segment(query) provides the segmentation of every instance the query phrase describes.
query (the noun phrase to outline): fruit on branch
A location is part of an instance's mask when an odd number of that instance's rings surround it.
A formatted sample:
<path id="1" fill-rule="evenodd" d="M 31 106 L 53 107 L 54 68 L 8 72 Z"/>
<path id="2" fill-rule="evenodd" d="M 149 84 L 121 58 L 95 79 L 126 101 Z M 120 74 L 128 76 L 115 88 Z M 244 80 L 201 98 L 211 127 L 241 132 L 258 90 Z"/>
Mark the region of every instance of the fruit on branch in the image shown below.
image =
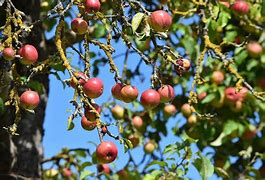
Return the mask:
<path id="1" fill-rule="evenodd" d="M 65 177 L 71 177 L 72 176 L 72 172 L 70 168 L 63 168 L 62 175 Z"/>
<path id="2" fill-rule="evenodd" d="M 244 87 L 237 93 L 235 88 L 233 87 L 227 87 L 225 90 L 225 98 L 226 102 L 230 103 L 234 103 L 238 101 L 244 101 L 247 95 L 248 91 L 248 89 Z"/>
<path id="3" fill-rule="evenodd" d="M 101 4 L 99 0 L 85 0 L 84 4 L 86 12 L 91 13 L 89 12 L 95 11 L 99 11 L 101 6 Z"/>
<path id="4" fill-rule="evenodd" d="M 22 57 L 21 62 L 22 64 L 29 65 L 35 63 L 38 59 L 38 52 L 36 48 L 33 46 L 28 44 L 23 46 L 22 46 L 19 51 L 19 55 Z"/>
<path id="5" fill-rule="evenodd" d="M 76 33 L 80 35 L 85 34 L 87 31 L 88 27 L 88 23 L 84 20 L 81 18 L 74 18 L 71 23 L 71 29 Z"/>
<path id="6" fill-rule="evenodd" d="M 214 71 L 211 77 L 212 82 L 218 85 L 223 83 L 224 79 L 224 73 L 222 71 L 216 70 L 218 71 Z"/>
<path id="7" fill-rule="evenodd" d="M 140 138 L 139 135 L 135 134 L 132 134 L 128 136 L 128 140 L 130 140 L 133 146 L 133 148 L 137 147 L 138 146 L 140 142 Z"/>
<path id="8" fill-rule="evenodd" d="M 138 130 L 142 128 L 143 126 L 143 119 L 139 116 L 134 116 L 132 120 L 132 125 Z"/>
<path id="9" fill-rule="evenodd" d="M 82 72 L 75 72 L 75 75 L 78 81 L 78 85 L 79 84 L 83 86 L 86 82 L 88 79 L 87 75 Z M 71 87 L 75 88 L 75 84 L 73 80 L 74 79 L 71 79 L 70 84 Z"/>
<path id="10" fill-rule="evenodd" d="M 189 117 L 192 113 L 191 106 L 187 103 L 186 103 L 181 106 L 181 110 L 182 114 L 186 117 Z"/>
<path id="11" fill-rule="evenodd" d="M 173 100 L 175 96 L 174 88 L 172 86 L 168 85 L 164 85 L 158 89 L 158 93 L 160 94 L 160 101 L 163 103 L 165 103 Z"/>
<path id="12" fill-rule="evenodd" d="M 141 41 L 137 39 L 136 38 L 135 42 L 137 49 L 138 49 L 142 52 L 143 52 L 150 49 L 150 41 L 152 40 L 148 39 L 144 40 L 146 41 Z"/>
<path id="13" fill-rule="evenodd" d="M 128 85 L 124 86 L 121 90 L 121 92 L 122 100 L 127 103 L 131 102 L 137 99 L 138 95 L 138 90 L 135 86 Z"/>
<path id="14" fill-rule="evenodd" d="M 101 172 L 106 174 L 110 174 L 111 172 L 111 171 L 108 164 L 99 164 L 97 167 L 98 172 L 100 172 L 101 174 Z"/>
<path id="15" fill-rule="evenodd" d="M 164 112 L 165 116 L 170 117 L 168 116 L 173 116 L 177 111 L 176 107 L 174 106 L 176 105 L 170 104 L 166 104 L 164 107 Z"/>
<path id="16" fill-rule="evenodd" d="M 102 127 L 101 125 L 101 133 L 105 134 L 109 131 L 108 130 L 107 126 L 103 125 Z"/>
<path id="17" fill-rule="evenodd" d="M 164 32 L 168 30 L 170 27 L 172 23 L 172 19 L 171 15 L 170 15 L 165 11 L 161 10 L 157 10 L 157 11 L 152 12 L 150 16 L 150 24 L 152 28 L 156 31 L 160 32 Z"/>
<path id="18" fill-rule="evenodd" d="M 2 52 L 3 58 L 6 60 L 10 61 L 14 59 L 15 59 L 15 50 L 14 52 L 13 48 L 4 48 Z"/>
<path id="19" fill-rule="evenodd" d="M 244 0 L 236 0 L 232 6 L 232 10 L 233 10 L 238 13 L 243 14 L 247 14 L 249 10 L 249 6 L 247 2 Z"/>
<path id="20" fill-rule="evenodd" d="M 95 129 L 96 125 L 97 127 L 97 123 L 95 120 L 94 122 L 90 121 L 84 116 L 83 116 L 81 120 L 81 125 L 83 129 L 90 131 L 94 129 Z"/>
<path id="21" fill-rule="evenodd" d="M 263 50 L 262 46 L 257 42 L 252 41 L 254 42 L 249 42 L 247 45 L 247 49 L 248 53 L 251 57 L 256 58 L 260 56 L 262 54 Z"/>
<path id="22" fill-rule="evenodd" d="M 195 124 L 197 121 L 197 116 L 195 115 L 190 115 L 187 120 L 188 124 L 191 125 Z"/>
<path id="23" fill-rule="evenodd" d="M 239 102 L 240 101 L 244 101 L 246 98 L 248 94 L 248 89 L 246 87 L 242 87 L 242 88 L 237 94 Z"/>
<path id="24" fill-rule="evenodd" d="M 54 169 L 47 169 L 49 170 L 45 170 L 43 173 L 43 177 L 46 178 L 50 178 L 48 179 L 52 178 L 51 179 L 55 178 L 55 175 L 56 177 L 59 173 L 58 170 Z"/>
<path id="25" fill-rule="evenodd" d="M 151 141 L 149 141 L 144 145 L 144 149 L 145 153 L 150 154 L 152 154 L 156 148 L 156 143 L 155 142 L 150 140 Z"/>
<path id="26" fill-rule="evenodd" d="M 31 110 L 35 109 L 38 105 L 40 101 L 40 99 L 38 93 L 34 91 L 28 90 L 24 92 L 23 92 L 20 97 L 20 104 L 23 108 Z"/>
<path id="27" fill-rule="evenodd" d="M 122 100 L 121 90 L 123 87 L 122 83 L 116 83 L 112 88 L 111 90 L 113 97 L 119 100 Z"/>
<path id="28" fill-rule="evenodd" d="M 88 79 L 86 83 L 83 86 L 83 90 L 86 95 L 90 98 L 97 98 L 102 95 L 104 87 L 102 80 L 98 78 L 92 78 Z"/>
<path id="29" fill-rule="evenodd" d="M 119 179 L 120 180 L 128 180 L 129 178 L 129 176 L 126 170 L 124 169 L 122 169 L 117 172 Z"/>
<path id="30" fill-rule="evenodd" d="M 97 146 L 96 151 L 96 156 L 99 163 L 109 163 L 113 162 L 116 158 L 118 153 L 118 150 L 116 146 L 113 142 L 108 141 L 104 141 L 102 142 Z"/>
<path id="31" fill-rule="evenodd" d="M 111 109 L 112 115 L 115 119 L 119 120 L 124 118 L 124 112 L 125 112 L 124 108 L 118 105 L 116 105 Z"/>
<path id="32" fill-rule="evenodd" d="M 203 100 L 207 95 L 207 92 L 200 92 L 202 93 L 198 94 L 198 98 L 199 100 Z"/>
<path id="33" fill-rule="evenodd" d="M 85 109 L 85 114 L 86 118 L 90 121 L 96 121 L 96 114 L 93 112 L 91 110 L 89 106 L 86 106 Z M 100 106 L 94 103 L 92 105 L 99 114 L 100 114 L 102 109 L 101 108 Z"/>
<path id="34" fill-rule="evenodd" d="M 219 0 L 219 3 L 227 7 L 228 9 L 230 7 L 230 3 L 228 1 L 224 0 Z"/>
<path id="35" fill-rule="evenodd" d="M 141 103 L 145 109 L 151 110 L 152 109 L 156 108 L 160 103 L 160 95 L 156 90 L 152 89 L 147 89 L 149 90 L 144 91 L 142 94 L 140 99 Z"/>
<path id="36" fill-rule="evenodd" d="M 183 73 L 188 72 L 191 66 L 191 64 L 189 60 L 187 59 L 183 59 L 181 58 L 177 60 L 176 63 L 178 66 L 175 66 L 175 69 L 178 75 L 182 76 Z"/>

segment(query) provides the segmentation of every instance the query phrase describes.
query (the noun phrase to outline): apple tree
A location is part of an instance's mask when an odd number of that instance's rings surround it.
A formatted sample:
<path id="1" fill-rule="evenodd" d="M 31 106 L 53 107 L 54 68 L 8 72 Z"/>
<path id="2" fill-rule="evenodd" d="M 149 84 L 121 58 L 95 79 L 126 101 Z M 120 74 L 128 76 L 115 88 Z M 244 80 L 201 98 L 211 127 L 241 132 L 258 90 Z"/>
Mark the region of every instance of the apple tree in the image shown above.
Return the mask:
<path id="1" fill-rule="evenodd" d="M 25 179 L 29 178 L 62 179 L 188 179 L 187 174 L 191 166 L 195 167 L 203 179 L 208 179 L 214 174 L 225 179 L 259 179 L 265 176 L 265 138 L 264 133 L 265 103 L 265 55 L 264 51 L 265 41 L 265 0 L 192 0 L 188 1 L 164 0 L 31 0 L 18 1 L 10 0 L 0 0 L 0 55 L 0 179 Z M 67 131 L 74 129 L 76 124 L 81 124 L 83 130 L 97 136 L 101 140 L 93 152 L 87 147 L 78 147 L 74 149 L 64 148 L 53 157 L 43 158 L 42 139 L 44 135 L 43 123 L 49 91 L 49 76 L 55 76 L 65 87 L 75 89 L 68 106 L 74 109 L 67 120 Z M 101 72 L 101 66 L 109 66 L 109 78 L 115 81 L 111 89 L 106 89 L 102 80 L 98 76 Z M 128 161 L 123 169 L 116 169 L 109 166 L 122 154 L 128 154 Z M 142 147 L 141 161 L 137 164 L 133 157 L 135 147 Z M 162 137 L 179 137 L 179 140 L 162 147 Z M 69 51 L 78 57 L 82 68 L 77 68 L 71 61 Z M 111 94 L 109 100 L 101 104 L 97 103 L 99 97 L 105 93 Z M 128 60 L 132 54 L 137 54 L 137 66 L 132 65 Z M 116 44 L 125 48 L 127 52 L 116 55 L 117 49 L 113 48 Z M 140 84 L 136 84 L 137 79 L 150 87 L 140 92 Z M 125 58 L 121 67 L 117 66 L 117 56 Z M 64 80 L 60 76 L 61 71 L 70 77 Z M 116 147 L 117 142 L 124 146 L 123 152 Z M 167 128 L 169 119 L 175 124 Z M 89 171 L 92 166 L 97 168 L 97 172 Z M 146 73 L 144 69 L 151 69 L 151 74 Z M 117 128 L 117 132 L 112 131 L 113 126 Z M 194 152 L 193 144 L 199 150 Z M 53 35 L 47 39 L 47 33 Z M 96 51 L 90 47 L 98 47 Z M 112 140 L 104 140 L 108 136 Z"/>

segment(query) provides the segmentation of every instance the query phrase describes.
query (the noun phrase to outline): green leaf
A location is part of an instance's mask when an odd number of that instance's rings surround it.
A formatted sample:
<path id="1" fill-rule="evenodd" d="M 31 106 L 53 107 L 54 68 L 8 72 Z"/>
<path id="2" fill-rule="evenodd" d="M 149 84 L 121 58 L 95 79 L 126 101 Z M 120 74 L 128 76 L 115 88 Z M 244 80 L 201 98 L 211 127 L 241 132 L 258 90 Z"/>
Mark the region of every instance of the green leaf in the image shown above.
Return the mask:
<path id="1" fill-rule="evenodd" d="M 86 170 L 85 170 L 81 172 L 80 178 L 81 180 L 85 180 L 88 176 L 92 176 L 94 173 L 90 171 Z"/>
<path id="2" fill-rule="evenodd" d="M 91 162 L 85 162 L 81 164 L 80 171 L 84 170 L 86 167 L 93 165 L 93 163 Z"/>
<path id="3" fill-rule="evenodd" d="M 208 158 L 204 156 L 199 152 L 198 151 L 198 156 L 199 156 L 193 163 L 193 164 L 196 168 L 200 174 L 202 178 L 202 180 L 206 180 L 210 178 L 213 175 L 214 171 L 214 167 Z"/>
<path id="4" fill-rule="evenodd" d="M 92 34 L 92 38 L 93 37 L 98 39 L 104 37 L 106 34 L 106 30 L 104 25 L 100 24 L 95 24 L 94 28 L 95 28 Z"/>
<path id="5" fill-rule="evenodd" d="M 161 175 L 164 173 L 160 170 L 154 170 L 154 172 L 153 170 L 151 174 L 146 174 L 143 179 L 144 180 L 154 180 L 159 178 L 157 177 Z"/>
<path id="6" fill-rule="evenodd" d="M 261 13 L 264 18 L 265 15 L 265 0 L 262 0 L 262 8 Z"/>
<path id="7" fill-rule="evenodd" d="M 133 17 L 132 22 L 132 27 L 133 33 L 135 33 L 142 21 L 144 17 L 144 13 L 138 13 Z"/>
<path id="8" fill-rule="evenodd" d="M 67 130 L 69 131 L 73 129 L 75 125 L 74 126 L 73 120 L 71 115 L 68 119 Z"/>
<path id="9" fill-rule="evenodd" d="M 209 103 L 210 102 L 215 98 L 215 94 L 209 94 L 200 102 L 203 104 Z"/>
<path id="10" fill-rule="evenodd" d="M 167 162 L 155 160 L 153 161 L 146 166 L 146 169 L 154 165 L 159 165 L 161 167 L 165 167 L 169 165 L 166 163 Z"/>
<path id="11" fill-rule="evenodd" d="M 222 27 L 225 27 L 226 26 L 228 22 L 231 17 L 232 16 L 228 13 L 224 11 L 222 11 L 219 15 L 218 22 L 217 20 L 218 24 Z"/>
<path id="12" fill-rule="evenodd" d="M 0 115 L 3 114 L 5 108 L 4 103 L 2 98 L 0 96 Z"/>
<path id="13" fill-rule="evenodd" d="M 43 84 L 37 81 L 30 81 L 28 84 L 28 86 L 29 88 L 34 90 L 38 92 L 39 94 L 43 94 L 43 90 L 44 88 Z"/>

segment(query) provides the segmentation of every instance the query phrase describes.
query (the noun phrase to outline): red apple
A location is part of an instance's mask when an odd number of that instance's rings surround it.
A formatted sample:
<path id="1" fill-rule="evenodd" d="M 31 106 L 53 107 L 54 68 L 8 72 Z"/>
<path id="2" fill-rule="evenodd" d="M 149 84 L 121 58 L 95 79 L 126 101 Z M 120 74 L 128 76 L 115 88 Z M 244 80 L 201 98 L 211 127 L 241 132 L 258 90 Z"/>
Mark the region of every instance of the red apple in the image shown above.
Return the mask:
<path id="1" fill-rule="evenodd" d="M 174 90 L 172 86 L 168 85 L 164 85 L 158 89 L 158 93 L 160 94 L 160 100 L 162 103 L 166 103 L 167 102 L 172 101 L 175 96 Z"/>
<path id="2" fill-rule="evenodd" d="M 173 116 L 177 111 L 175 105 L 171 104 L 167 104 L 166 106 L 165 104 L 164 110 L 164 114 L 167 116 Z"/>
<path id="3" fill-rule="evenodd" d="M 212 82 L 218 85 L 223 83 L 224 79 L 224 75 L 222 71 L 214 71 L 211 77 Z"/>
<path id="4" fill-rule="evenodd" d="M 153 109 L 159 105 L 160 103 L 160 97 L 159 93 L 156 90 L 150 89 L 147 90 L 142 93 L 142 94 L 140 99 L 141 103 L 145 109 Z"/>
<path id="5" fill-rule="evenodd" d="M 24 92 L 23 92 L 20 97 L 20 103 L 23 108 L 31 110 L 35 109 L 38 105 L 40 101 L 40 99 L 38 93 L 34 91 L 28 90 Z"/>
<path id="6" fill-rule="evenodd" d="M 116 83 L 112 88 L 111 90 L 113 97 L 119 100 L 122 100 L 121 90 L 123 87 L 122 83 Z"/>
<path id="7" fill-rule="evenodd" d="M 152 28 L 156 31 L 160 32 L 164 32 L 168 30 L 170 27 L 172 23 L 172 19 L 171 15 L 170 15 L 166 12 L 162 10 L 158 10 L 153 12 L 152 13 L 150 17 L 150 24 Z"/>
<path id="8" fill-rule="evenodd" d="M 118 153 L 118 150 L 116 146 L 113 142 L 107 141 L 103 141 L 105 142 L 102 142 L 97 146 L 96 151 L 96 156 L 99 163 L 109 163 L 113 162 L 116 158 Z"/>
<path id="9" fill-rule="evenodd" d="M 106 134 L 108 131 L 107 125 L 106 127 L 105 125 L 101 127 L 101 132 L 104 134 Z"/>
<path id="10" fill-rule="evenodd" d="M 237 94 L 238 100 L 240 101 L 244 101 L 247 96 L 248 92 L 248 89 L 246 87 L 242 87 L 242 88 Z"/>
<path id="11" fill-rule="evenodd" d="M 143 121 L 141 117 L 139 116 L 134 116 L 132 120 L 132 123 L 134 127 L 138 130 L 142 128 L 143 126 Z"/>
<path id="12" fill-rule="evenodd" d="M 138 95 L 138 90 L 135 86 L 128 85 L 124 86 L 121 90 L 121 92 L 122 100 L 127 103 L 131 102 L 137 99 Z"/>
<path id="13" fill-rule="evenodd" d="M 207 92 L 200 92 L 202 93 L 198 94 L 198 98 L 199 100 L 203 100 L 207 95 Z"/>
<path id="14" fill-rule="evenodd" d="M 88 23 L 84 20 L 81 18 L 74 18 L 71 23 L 71 29 L 76 33 L 80 35 L 85 34 L 87 31 L 88 27 Z"/>
<path id="15" fill-rule="evenodd" d="M 97 98 L 102 95 L 104 87 L 103 84 L 102 80 L 98 78 L 90 78 L 90 80 L 89 78 L 85 84 L 84 83 L 83 89 L 84 93 L 90 98 Z"/>
<path id="16" fill-rule="evenodd" d="M 247 2 L 243 0 L 236 0 L 234 4 L 232 6 L 232 10 L 233 10 L 238 13 L 243 14 L 247 14 L 249 10 L 249 6 Z"/>
<path id="17" fill-rule="evenodd" d="M 133 146 L 133 148 L 134 148 L 139 145 L 140 141 L 140 139 L 138 135 L 136 134 L 132 134 L 128 136 L 128 138 L 131 142 Z"/>
<path id="18" fill-rule="evenodd" d="M 175 69 L 178 75 L 179 73 L 180 77 L 182 74 L 188 71 L 189 71 L 189 70 L 191 66 L 191 64 L 189 60 L 187 59 L 178 59 L 176 62 L 176 64 L 179 66 L 175 66 Z"/>
<path id="19" fill-rule="evenodd" d="M 102 172 L 106 174 L 110 174 L 111 172 L 110 168 L 109 168 L 108 164 L 100 164 L 97 166 L 98 172 Z"/>
<path id="20" fill-rule="evenodd" d="M 101 4 L 99 0 L 85 0 L 84 5 L 87 12 L 89 13 L 93 11 L 99 11 L 101 6 Z"/>
<path id="21" fill-rule="evenodd" d="M 11 48 L 4 48 L 2 52 L 3 58 L 6 60 L 10 61 L 14 59 L 15 59 L 15 53 L 13 49 Z"/>
<path id="22" fill-rule="evenodd" d="M 148 141 L 144 146 L 144 149 L 145 153 L 150 154 L 152 154 L 156 148 L 156 143 L 152 141 Z"/>
<path id="23" fill-rule="evenodd" d="M 82 72 L 75 72 L 75 75 L 78 80 L 78 84 L 82 85 L 83 86 L 86 82 L 88 79 L 87 75 Z M 74 79 L 71 79 L 70 84 L 71 87 L 75 88 L 75 84 L 73 80 Z"/>
<path id="24" fill-rule="evenodd" d="M 37 62 L 38 58 L 38 52 L 34 46 L 30 45 L 27 44 L 27 45 L 22 46 L 19 51 L 19 55 L 22 57 L 21 62 L 22 64 L 29 65 L 34 63 Z"/>
<path id="25" fill-rule="evenodd" d="M 96 125 L 97 127 L 97 123 L 95 120 L 94 122 L 87 120 L 87 119 L 84 115 L 81 120 L 81 125 L 83 129 L 90 131 L 94 129 L 95 129 Z"/>
<path id="26" fill-rule="evenodd" d="M 72 176 L 72 172 L 70 168 L 64 168 L 62 172 L 62 174 L 64 177 L 68 177 Z"/>
<path id="27" fill-rule="evenodd" d="M 91 111 L 90 107 L 88 106 L 86 106 L 85 109 L 85 114 L 86 118 L 90 121 L 96 121 L 96 114 L 92 112 Z M 100 106 L 94 103 L 92 105 L 99 114 L 100 114 L 102 110 Z"/>
<path id="28" fill-rule="evenodd" d="M 247 50 L 250 56 L 256 58 L 260 56 L 262 54 L 263 50 L 262 46 L 257 42 L 249 42 L 247 45 Z"/>
<path id="29" fill-rule="evenodd" d="M 231 102 L 235 103 L 238 99 L 238 95 L 237 95 L 234 87 L 227 87 L 225 90 L 225 99 L 227 102 Z"/>
<path id="30" fill-rule="evenodd" d="M 186 117 L 189 117 L 192 113 L 191 106 L 187 103 L 186 103 L 182 105 L 181 110 L 182 114 Z"/>
<path id="31" fill-rule="evenodd" d="M 118 105 L 116 105 L 111 109 L 112 115 L 113 117 L 118 120 L 123 119 L 125 110 L 124 109 L 124 108 Z"/>

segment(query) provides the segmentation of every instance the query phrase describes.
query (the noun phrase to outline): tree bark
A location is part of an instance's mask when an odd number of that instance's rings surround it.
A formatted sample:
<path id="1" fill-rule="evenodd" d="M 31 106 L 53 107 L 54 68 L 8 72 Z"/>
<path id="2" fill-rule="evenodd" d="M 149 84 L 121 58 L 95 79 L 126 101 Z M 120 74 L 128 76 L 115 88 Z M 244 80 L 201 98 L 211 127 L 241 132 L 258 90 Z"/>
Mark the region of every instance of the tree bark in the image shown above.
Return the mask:
<path id="1" fill-rule="evenodd" d="M 33 80 L 37 80 L 44 85 L 44 94 L 41 95 L 41 102 L 35 110 L 35 114 L 27 113 L 29 112 L 22 111 L 22 118 L 18 126 L 18 136 L 12 136 L 2 127 L 6 127 L 12 124 L 14 120 L 14 107 L 8 107 L 4 113 L 5 114 L 0 115 L 0 179 L 27 179 L 25 178 L 39 179 L 41 175 L 40 161 L 42 160 L 43 156 L 42 140 L 44 135 L 43 124 L 48 95 L 49 85 L 48 75 L 47 74 L 35 76 Z M 32 44 L 38 49 L 39 55 L 38 61 L 41 61 L 47 58 L 48 53 L 45 47 L 45 43 L 44 32 L 41 25 L 34 27 L 34 28 L 29 36 L 22 40 L 23 43 Z M 24 20 L 30 23 L 39 19 L 40 15 L 40 0 L 24 0 L 22 1 L 12 0 L 16 8 L 24 12 L 28 18 Z M 9 91 L 8 86 L 5 87 L 1 86 L 4 82 L 0 83 L 0 94 L 1 98 L 6 97 Z M 0 63 L 0 71 L 4 72 L 5 65 Z M 2 76 L 1 81 L 8 81 L 8 79 Z M 6 82 L 3 84 L 8 84 L 11 82 Z"/>

